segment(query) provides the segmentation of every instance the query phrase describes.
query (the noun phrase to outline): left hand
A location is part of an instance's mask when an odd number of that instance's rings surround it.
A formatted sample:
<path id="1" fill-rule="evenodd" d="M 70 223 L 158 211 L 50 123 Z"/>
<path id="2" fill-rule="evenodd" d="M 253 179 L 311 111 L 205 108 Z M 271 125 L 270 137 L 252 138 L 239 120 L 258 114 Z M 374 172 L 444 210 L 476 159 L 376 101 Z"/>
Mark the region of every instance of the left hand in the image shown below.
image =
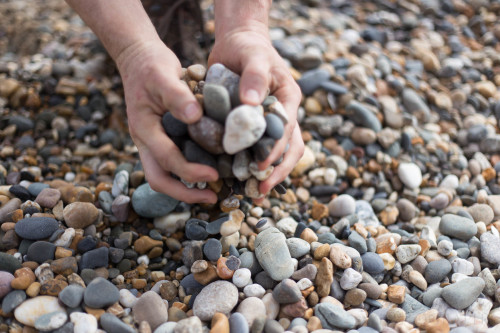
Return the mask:
<path id="1" fill-rule="evenodd" d="M 236 73 L 241 74 L 240 87 L 240 99 L 242 104 L 257 105 L 261 104 L 266 96 L 268 89 L 283 105 L 289 117 L 289 121 L 285 128 L 284 136 L 275 145 L 269 156 L 265 161 L 259 162 L 259 167 L 262 171 L 280 158 L 285 150 L 286 145 L 289 144 L 289 148 L 285 153 L 282 163 L 275 167 L 274 171 L 268 179 L 260 183 L 259 189 L 261 194 L 268 194 L 272 188 L 286 178 L 302 155 L 304 151 L 304 145 L 297 119 L 297 112 L 301 99 L 301 93 L 300 89 L 292 77 L 285 63 L 272 45 L 268 35 L 268 27 L 263 24 L 256 23 L 252 27 L 237 28 L 218 36 L 208 60 L 209 66 L 215 63 L 221 63 Z"/>

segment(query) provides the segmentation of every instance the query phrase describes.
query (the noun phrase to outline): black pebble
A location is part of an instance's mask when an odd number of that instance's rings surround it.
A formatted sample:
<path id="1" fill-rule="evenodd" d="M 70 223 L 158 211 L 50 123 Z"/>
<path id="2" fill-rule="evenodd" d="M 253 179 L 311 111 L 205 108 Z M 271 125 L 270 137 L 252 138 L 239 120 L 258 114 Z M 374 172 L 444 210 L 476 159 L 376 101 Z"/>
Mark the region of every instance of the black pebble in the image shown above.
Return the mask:
<path id="1" fill-rule="evenodd" d="M 275 142 L 275 140 L 269 137 L 262 137 L 253 147 L 252 145 L 252 149 L 254 156 L 254 158 L 258 161 L 264 161 L 269 155 L 274 146 Z"/>
<path id="2" fill-rule="evenodd" d="M 108 267 L 108 254 L 109 250 L 105 247 L 101 247 L 87 252 L 82 255 L 80 263 L 80 269 L 82 270 L 87 268 L 91 269 L 101 267 Z"/>
<path id="3" fill-rule="evenodd" d="M 286 188 L 281 184 L 277 184 L 274 188 L 278 193 L 284 195 L 282 194 L 286 194 Z"/>
<path id="4" fill-rule="evenodd" d="M 187 161 L 191 162 L 196 163 L 207 165 L 216 169 L 217 165 L 215 158 L 209 153 L 204 150 L 192 141 L 186 141 L 184 145 L 183 154 Z"/>
<path id="5" fill-rule="evenodd" d="M 188 239 L 193 240 L 203 240 L 207 238 L 208 237 L 208 233 L 206 229 L 206 227 L 208 223 L 205 221 L 193 218 L 193 219 L 188 220 L 186 223 L 185 230 L 185 234 Z"/>
<path id="6" fill-rule="evenodd" d="M 52 243 L 44 241 L 37 241 L 30 245 L 27 252 L 27 260 L 36 262 L 41 264 L 48 260 L 53 260 L 55 254 L 56 246 Z"/>
<path id="7" fill-rule="evenodd" d="M 162 124 L 164 129 L 168 136 L 183 136 L 187 134 L 187 124 L 186 124 L 179 120 L 175 118 L 171 112 L 168 112 L 163 115 L 162 120 Z"/>
<path id="8" fill-rule="evenodd" d="M 28 190 L 24 187 L 20 185 L 14 185 L 9 188 L 9 192 L 16 196 L 18 198 L 22 200 L 22 201 L 26 201 L 30 199 L 32 197 L 31 196 Z"/>
<path id="9" fill-rule="evenodd" d="M 267 219 L 263 218 L 264 219 L 259 220 L 257 224 L 256 223 L 256 228 L 258 229 L 263 227 L 267 222 Z"/>

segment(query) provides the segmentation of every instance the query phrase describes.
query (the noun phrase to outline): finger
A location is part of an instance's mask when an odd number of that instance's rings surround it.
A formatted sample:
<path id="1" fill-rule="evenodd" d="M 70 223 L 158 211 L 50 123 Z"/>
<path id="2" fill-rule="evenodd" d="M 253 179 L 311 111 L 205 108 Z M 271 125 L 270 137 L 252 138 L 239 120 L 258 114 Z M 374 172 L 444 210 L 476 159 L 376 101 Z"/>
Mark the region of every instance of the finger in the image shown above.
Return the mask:
<path id="1" fill-rule="evenodd" d="M 167 72 L 158 79 L 157 83 L 158 85 L 154 88 L 160 103 L 164 110 L 168 110 L 172 113 L 174 117 L 188 124 L 198 121 L 202 114 L 202 110 L 194 95 L 185 82 L 179 79 L 177 74 Z"/>
<path id="2" fill-rule="evenodd" d="M 285 127 L 285 131 L 283 136 L 275 145 L 268 157 L 263 161 L 258 164 L 260 170 L 263 170 L 280 158 L 284 151 L 294 130 L 296 124 L 297 112 L 301 97 L 300 89 L 296 86 L 295 82 L 289 80 L 285 78 L 283 81 L 283 85 L 274 92 L 274 96 L 282 103 L 289 117 L 289 121 Z M 277 75 L 278 78 L 283 75 Z"/>
<path id="3" fill-rule="evenodd" d="M 217 195 L 212 191 L 207 189 L 203 190 L 195 189 L 189 189 L 179 181 L 172 178 L 168 172 L 164 171 L 151 154 L 146 151 L 140 152 L 141 161 L 143 161 L 144 169 L 148 182 L 153 190 L 166 194 L 178 200 L 190 203 L 217 203 Z"/>
<path id="4" fill-rule="evenodd" d="M 294 129 L 293 133 L 290 140 L 290 146 L 294 148 L 288 150 L 285 154 L 283 161 L 279 165 L 275 167 L 273 172 L 269 178 L 264 181 L 260 183 L 259 188 L 260 193 L 269 193 L 273 187 L 284 180 L 293 169 L 299 159 L 301 158 L 304 151 L 304 143 L 303 143 L 299 126 L 297 124 Z"/>
<path id="5" fill-rule="evenodd" d="M 253 54 L 247 57 L 247 59 L 243 61 L 243 69 L 240 81 L 240 99 L 243 104 L 258 105 L 263 101 L 267 93 L 270 81 L 270 65 L 267 57 Z"/>
<path id="6" fill-rule="evenodd" d="M 162 125 L 158 117 L 143 117 L 141 121 L 132 126 L 139 142 L 140 150 L 147 151 L 160 166 L 164 171 L 169 171 L 175 174 L 184 180 L 190 182 L 216 181 L 218 178 L 218 174 L 216 170 L 208 166 L 200 164 L 188 162 L 184 157 L 178 148 L 168 137 L 163 131 Z"/>

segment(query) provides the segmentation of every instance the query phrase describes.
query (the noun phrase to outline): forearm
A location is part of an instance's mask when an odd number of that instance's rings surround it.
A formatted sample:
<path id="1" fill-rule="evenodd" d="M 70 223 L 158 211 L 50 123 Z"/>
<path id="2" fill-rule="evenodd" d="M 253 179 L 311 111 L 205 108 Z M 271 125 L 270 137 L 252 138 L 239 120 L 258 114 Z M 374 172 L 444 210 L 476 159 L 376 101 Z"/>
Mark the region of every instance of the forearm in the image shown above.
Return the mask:
<path id="1" fill-rule="evenodd" d="M 139 0 L 65 0 L 80 16 L 99 38 L 110 55 L 117 63 L 119 67 L 123 57 L 129 52 L 133 52 L 134 46 L 146 43 L 160 41 L 156 31 Z"/>
<path id="2" fill-rule="evenodd" d="M 243 29 L 250 29 L 267 33 L 268 25 L 268 19 L 269 11 L 271 6 L 272 0 L 241 0 L 237 1 L 233 0 L 215 0 L 215 37 L 222 36 L 228 32 Z"/>

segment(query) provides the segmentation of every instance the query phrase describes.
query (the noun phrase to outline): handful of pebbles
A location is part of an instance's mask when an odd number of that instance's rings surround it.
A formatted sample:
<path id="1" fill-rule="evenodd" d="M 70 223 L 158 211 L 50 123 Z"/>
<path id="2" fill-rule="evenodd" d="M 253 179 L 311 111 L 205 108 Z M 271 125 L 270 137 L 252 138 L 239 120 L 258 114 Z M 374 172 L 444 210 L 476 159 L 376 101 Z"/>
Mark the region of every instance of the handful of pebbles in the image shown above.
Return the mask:
<path id="1" fill-rule="evenodd" d="M 258 188 L 259 182 L 265 180 L 272 174 L 275 165 L 281 162 L 281 158 L 272 165 L 264 170 L 259 170 L 257 163 L 265 160 L 269 155 L 277 140 L 281 139 L 284 133 L 284 128 L 288 121 L 288 117 L 282 104 L 273 96 L 267 96 L 261 105 L 256 106 L 241 104 L 239 97 L 239 88 L 240 76 L 219 63 L 212 65 L 207 71 L 203 65 L 192 65 L 185 70 L 184 79 L 198 99 L 204 110 L 203 115 L 199 121 L 188 125 L 175 118 L 170 111 L 164 114 L 162 121 L 165 132 L 181 150 L 187 161 L 207 165 L 216 169 L 219 174 L 219 181 L 207 185 L 223 199 L 232 193 L 245 195 L 254 199 L 263 197 Z M 180 179 L 189 188 L 206 188 L 207 183 L 190 183 Z M 274 188 L 279 192 L 283 192 L 284 188 L 279 185 Z"/>

